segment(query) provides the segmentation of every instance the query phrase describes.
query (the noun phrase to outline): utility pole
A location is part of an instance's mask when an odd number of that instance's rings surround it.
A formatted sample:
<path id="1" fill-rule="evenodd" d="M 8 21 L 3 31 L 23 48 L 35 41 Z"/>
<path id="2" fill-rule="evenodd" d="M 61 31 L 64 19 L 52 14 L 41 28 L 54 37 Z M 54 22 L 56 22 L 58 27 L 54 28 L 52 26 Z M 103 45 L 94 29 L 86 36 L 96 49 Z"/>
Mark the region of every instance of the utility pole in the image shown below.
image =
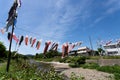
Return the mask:
<path id="1" fill-rule="evenodd" d="M 93 51 L 93 47 L 90 35 L 89 38 L 90 46 L 92 50 L 92 53 L 94 56 Z"/>
<path id="2" fill-rule="evenodd" d="M 89 40 L 91 49 L 93 50 L 93 45 L 92 44 L 91 37 L 89 35 Z"/>

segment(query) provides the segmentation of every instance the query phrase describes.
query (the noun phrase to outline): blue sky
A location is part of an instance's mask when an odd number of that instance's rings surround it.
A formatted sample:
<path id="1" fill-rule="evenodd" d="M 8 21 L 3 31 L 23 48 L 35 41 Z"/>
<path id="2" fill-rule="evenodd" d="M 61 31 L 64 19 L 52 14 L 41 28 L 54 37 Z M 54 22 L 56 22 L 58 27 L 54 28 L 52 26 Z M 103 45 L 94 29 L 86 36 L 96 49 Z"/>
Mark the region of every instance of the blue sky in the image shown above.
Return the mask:
<path id="1" fill-rule="evenodd" d="M 89 36 L 91 36 L 91 39 L 93 44 L 93 48 L 95 49 L 97 48 L 97 44 L 96 43 L 98 39 L 106 41 L 107 40 L 111 40 L 111 38 L 114 42 L 116 39 L 120 38 L 120 0 L 36 0 L 32 1 L 26 0 L 21 0 L 22 2 L 21 8 L 18 11 L 18 17 L 17 26 L 15 29 L 15 34 L 18 36 L 22 35 L 26 36 L 26 35 L 30 36 L 35 37 L 38 39 L 36 40 L 42 39 L 42 42 L 40 50 L 36 50 L 36 48 L 31 48 L 30 45 L 26 46 L 25 45 L 23 41 L 21 48 L 20 46 L 19 52 L 25 54 L 33 54 L 41 52 L 43 52 L 44 45 L 45 41 L 50 40 L 54 41 L 59 42 L 59 47 L 61 50 L 61 45 L 65 42 L 74 42 L 81 41 L 84 43 L 80 46 L 86 46 L 90 47 L 89 40 Z M 6 20 L 8 16 L 8 12 L 13 3 L 14 0 L 0 0 L 0 28 L 4 28 Z M 1 33 L 0 36 L 0 41 L 2 41 L 6 46 L 8 50 L 9 41 L 7 39 L 7 33 L 3 35 Z M 12 50 L 15 50 L 15 42 L 13 39 Z M 9 31 L 11 31 L 11 28 L 9 28 Z"/>

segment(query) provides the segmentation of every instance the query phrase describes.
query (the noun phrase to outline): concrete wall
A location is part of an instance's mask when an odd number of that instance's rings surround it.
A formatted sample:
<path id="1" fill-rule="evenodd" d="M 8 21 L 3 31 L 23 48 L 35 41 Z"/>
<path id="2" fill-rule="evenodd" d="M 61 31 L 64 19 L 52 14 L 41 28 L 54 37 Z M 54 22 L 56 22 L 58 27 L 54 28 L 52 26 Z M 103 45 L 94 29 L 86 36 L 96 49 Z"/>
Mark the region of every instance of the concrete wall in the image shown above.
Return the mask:
<path id="1" fill-rule="evenodd" d="M 111 66 L 116 65 L 120 65 L 120 59 L 99 59 L 99 65 L 102 66 L 107 66 L 105 65 Z"/>
<path id="2" fill-rule="evenodd" d="M 101 59 L 97 60 L 86 60 L 86 63 L 96 63 L 100 65 L 101 66 L 108 66 L 106 65 L 110 66 L 115 65 L 120 65 L 120 59 Z"/>
<path id="3" fill-rule="evenodd" d="M 98 65 L 98 60 L 86 60 L 86 63 L 97 63 Z"/>

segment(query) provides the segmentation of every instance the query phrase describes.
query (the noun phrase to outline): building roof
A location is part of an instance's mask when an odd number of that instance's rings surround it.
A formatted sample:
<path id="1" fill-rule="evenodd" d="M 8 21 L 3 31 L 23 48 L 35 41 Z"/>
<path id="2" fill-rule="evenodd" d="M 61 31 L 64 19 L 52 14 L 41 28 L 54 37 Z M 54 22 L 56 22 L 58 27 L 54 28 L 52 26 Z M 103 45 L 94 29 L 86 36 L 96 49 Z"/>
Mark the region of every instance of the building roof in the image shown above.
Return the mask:
<path id="1" fill-rule="evenodd" d="M 78 50 L 89 49 L 87 46 L 82 47 L 78 48 Z"/>
<path id="2" fill-rule="evenodd" d="M 107 46 L 118 45 L 120 43 L 111 43 L 107 45 L 103 45 L 103 47 Z"/>

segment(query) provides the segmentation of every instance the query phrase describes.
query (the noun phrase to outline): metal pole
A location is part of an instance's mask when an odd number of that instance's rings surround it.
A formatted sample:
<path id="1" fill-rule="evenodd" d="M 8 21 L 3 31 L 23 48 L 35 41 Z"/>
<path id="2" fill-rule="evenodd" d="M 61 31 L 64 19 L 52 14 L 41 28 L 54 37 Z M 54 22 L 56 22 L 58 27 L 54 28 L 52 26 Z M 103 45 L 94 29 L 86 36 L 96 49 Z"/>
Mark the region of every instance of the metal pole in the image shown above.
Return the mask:
<path id="1" fill-rule="evenodd" d="M 92 51 L 92 55 L 94 56 L 93 45 L 92 46 L 91 36 L 89 36 L 89 40 Z"/>
<path id="2" fill-rule="evenodd" d="M 9 68 L 11 57 L 11 50 L 12 40 L 14 29 L 14 25 L 12 25 L 12 31 L 10 39 L 9 52 L 7 64 L 6 71 L 9 72 Z"/>
<path id="3" fill-rule="evenodd" d="M 89 38 L 90 44 L 92 51 L 93 49 L 93 47 L 90 35 Z"/>

